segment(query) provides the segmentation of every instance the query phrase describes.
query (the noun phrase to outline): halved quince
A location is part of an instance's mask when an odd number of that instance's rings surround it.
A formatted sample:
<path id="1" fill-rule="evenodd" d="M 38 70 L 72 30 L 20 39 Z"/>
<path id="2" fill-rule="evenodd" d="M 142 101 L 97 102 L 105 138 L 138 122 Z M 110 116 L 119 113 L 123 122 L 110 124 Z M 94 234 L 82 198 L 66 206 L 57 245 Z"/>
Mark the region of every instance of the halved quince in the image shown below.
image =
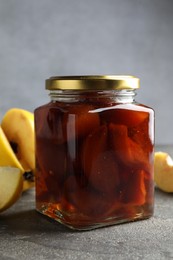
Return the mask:
<path id="1" fill-rule="evenodd" d="M 17 158 L 12 149 L 3 131 L 1 127 L 0 128 L 0 166 L 10 166 L 14 167 L 19 168 L 22 173 L 24 172 L 24 170 Z"/>
<path id="2" fill-rule="evenodd" d="M 22 174 L 19 168 L 11 167 L 0 167 L 0 212 L 1 212 L 7 209 L 11 206 L 17 201 L 21 194 L 23 189 L 23 179 Z"/>
<path id="3" fill-rule="evenodd" d="M 34 142 L 34 117 L 33 113 L 30 112 L 25 110 L 16 108 L 11 108 L 13 109 L 8 110 L 4 117 L 3 118 L 1 124 L 1 126 L 17 157 L 19 161 L 23 167 L 25 171 L 29 171 L 34 169 L 35 167 L 35 160 L 34 149 L 35 151 Z"/>
<path id="4" fill-rule="evenodd" d="M 34 125 L 34 117 L 33 113 L 29 112 L 29 111 L 17 108 L 13 108 L 9 110 L 8 110 L 4 116 L 1 123 L 1 126 L 18 160 L 20 164 L 23 169 L 23 172 L 30 173 L 32 173 L 32 174 L 25 174 L 24 177 L 24 184 L 23 189 L 26 190 L 34 186 L 33 176 L 32 176 L 33 172 L 35 168 L 35 148 Z M 16 166 L 14 165 L 9 165 L 12 166 Z M 8 165 L 10 164 L 5 164 Z"/>
<path id="5" fill-rule="evenodd" d="M 169 154 L 164 152 L 157 152 L 155 153 L 154 170 L 154 180 L 157 186 L 162 190 L 166 192 L 173 192 L 173 161 Z"/>

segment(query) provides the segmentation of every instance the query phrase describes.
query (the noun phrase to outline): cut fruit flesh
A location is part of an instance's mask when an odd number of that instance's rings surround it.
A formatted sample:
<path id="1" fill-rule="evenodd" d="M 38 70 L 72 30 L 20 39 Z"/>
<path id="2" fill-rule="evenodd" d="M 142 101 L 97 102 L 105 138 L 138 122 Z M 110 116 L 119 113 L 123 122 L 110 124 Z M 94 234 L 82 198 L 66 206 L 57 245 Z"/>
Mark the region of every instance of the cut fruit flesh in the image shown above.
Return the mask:
<path id="1" fill-rule="evenodd" d="M 13 167 L 0 167 L 0 212 L 1 212 L 7 209 L 11 206 L 17 201 L 21 194 L 23 189 L 23 178 L 20 169 Z"/>

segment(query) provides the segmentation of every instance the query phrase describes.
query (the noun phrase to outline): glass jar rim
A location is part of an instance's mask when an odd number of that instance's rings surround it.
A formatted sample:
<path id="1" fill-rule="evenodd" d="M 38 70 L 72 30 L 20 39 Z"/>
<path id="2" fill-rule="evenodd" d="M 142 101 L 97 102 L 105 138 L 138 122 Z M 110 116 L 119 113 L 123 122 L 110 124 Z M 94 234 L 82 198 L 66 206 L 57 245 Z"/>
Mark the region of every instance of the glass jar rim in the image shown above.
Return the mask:
<path id="1" fill-rule="evenodd" d="M 140 81 L 137 77 L 129 75 L 82 75 L 80 76 L 53 76 L 46 80 L 46 84 L 45 88 L 48 90 L 115 90 L 132 89 L 136 89 L 140 88 Z"/>

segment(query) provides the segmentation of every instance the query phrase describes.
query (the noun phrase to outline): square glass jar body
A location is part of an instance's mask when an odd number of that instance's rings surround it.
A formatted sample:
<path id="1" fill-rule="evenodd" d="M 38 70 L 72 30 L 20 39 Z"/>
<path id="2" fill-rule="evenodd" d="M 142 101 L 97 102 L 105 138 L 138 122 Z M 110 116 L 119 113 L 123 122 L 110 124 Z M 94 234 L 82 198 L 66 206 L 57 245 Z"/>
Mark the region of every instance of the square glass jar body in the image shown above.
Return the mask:
<path id="1" fill-rule="evenodd" d="M 87 91 L 72 91 L 56 90 L 51 93 L 51 101 L 47 104 L 40 107 L 35 110 L 36 154 L 36 210 L 73 229 L 84 230 L 147 218 L 153 215 L 154 199 L 153 168 L 154 154 L 154 111 L 150 108 L 137 103 L 134 99 L 134 90 L 123 90 L 95 91 L 91 90 Z"/>

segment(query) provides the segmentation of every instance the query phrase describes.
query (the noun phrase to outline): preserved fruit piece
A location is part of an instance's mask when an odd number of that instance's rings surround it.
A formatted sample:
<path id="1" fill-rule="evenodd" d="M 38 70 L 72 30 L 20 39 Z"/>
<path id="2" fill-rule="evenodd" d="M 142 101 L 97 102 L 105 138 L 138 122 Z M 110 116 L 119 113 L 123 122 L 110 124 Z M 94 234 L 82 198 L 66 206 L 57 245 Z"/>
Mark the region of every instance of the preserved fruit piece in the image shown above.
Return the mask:
<path id="1" fill-rule="evenodd" d="M 68 140 L 80 137 L 83 137 L 89 134 L 93 130 L 98 127 L 100 123 L 100 120 L 97 112 L 92 111 L 94 110 L 93 106 L 84 104 L 74 104 L 72 105 L 66 106 L 66 112 L 64 113 L 63 120 L 63 130 L 66 136 L 67 141 Z"/>
<path id="2" fill-rule="evenodd" d="M 38 109 L 36 110 L 35 117 L 35 126 L 37 130 L 37 132 L 40 138 L 43 137 L 48 140 L 51 139 L 52 142 L 56 144 L 61 144 L 65 142 L 66 142 L 65 135 L 64 137 L 63 129 L 62 118 L 64 113 L 61 110 L 61 105 L 57 106 L 55 103 L 53 107 L 50 103 L 46 105 L 41 109 L 42 110 Z"/>
<path id="3" fill-rule="evenodd" d="M 64 185 L 64 191 L 63 196 L 65 199 L 64 203 L 61 208 L 62 211 L 68 208 L 69 212 L 70 210 L 72 214 L 77 214 L 79 218 L 75 219 L 78 220 L 78 225 L 80 222 L 80 218 L 84 218 L 86 222 L 87 221 L 93 221 L 94 218 L 100 218 L 100 219 L 107 214 L 108 214 L 109 210 L 111 207 L 114 200 L 114 197 L 109 195 L 102 192 L 97 191 L 87 184 L 85 187 L 81 187 L 78 183 L 77 179 L 73 176 L 70 176 L 66 181 Z M 72 207 L 70 206 L 73 205 Z"/>
<path id="4" fill-rule="evenodd" d="M 42 173 L 42 172 L 38 167 L 37 171 L 36 182 L 37 182 L 36 191 L 36 201 L 38 208 L 40 205 L 39 206 L 39 201 L 45 200 L 43 201 L 45 202 L 49 202 L 51 194 L 50 193 L 48 190 L 45 178 L 43 178 Z"/>
<path id="5" fill-rule="evenodd" d="M 97 221 L 97 219 L 103 219 L 108 213 L 110 208 L 111 208 L 113 201 L 113 197 L 112 199 L 103 193 L 95 192 L 92 190 L 81 189 L 76 192 L 72 194 L 72 201 L 77 208 L 79 214 L 79 212 L 85 216 L 87 221 L 88 220 L 93 221 L 93 220 Z"/>
<path id="6" fill-rule="evenodd" d="M 103 111 L 102 116 L 106 122 L 111 123 L 123 125 L 125 125 L 128 127 L 133 127 L 138 125 L 143 122 L 147 117 L 148 119 L 148 112 L 144 111 L 144 108 L 138 105 L 139 106 L 137 106 L 133 104 L 128 105 L 128 108 L 124 105 L 115 104 L 114 106 L 111 106 L 109 110 Z"/>
<path id="7" fill-rule="evenodd" d="M 37 141 L 37 149 L 39 149 L 39 155 L 37 152 L 37 161 L 40 169 L 45 180 L 46 185 L 48 190 L 53 196 L 57 197 L 58 192 L 59 194 L 59 189 L 65 176 L 67 164 L 66 165 L 67 160 L 66 151 L 65 145 L 57 145 L 51 142 L 48 142 L 48 140 L 43 140 L 38 138 Z"/>
<path id="8" fill-rule="evenodd" d="M 127 178 L 126 182 L 121 183 L 122 188 L 121 197 L 121 202 L 132 205 L 143 205 L 145 202 L 146 191 L 145 182 L 145 172 L 142 170 L 131 171 L 129 170 L 128 178 Z"/>
<path id="9" fill-rule="evenodd" d="M 96 131 L 89 135 L 86 139 L 83 146 L 82 157 L 82 161 L 83 169 L 89 181 L 95 189 L 105 192 L 110 192 L 115 189 L 118 184 L 119 184 L 119 180 L 118 169 L 114 154 L 108 149 L 108 133 L 107 128 L 104 124 L 103 126 L 99 127 Z"/>
<path id="10" fill-rule="evenodd" d="M 112 146 L 114 151 L 117 157 L 126 165 L 140 165 L 140 164 L 144 165 L 147 161 L 147 159 L 143 151 L 139 145 L 133 141 L 128 137 L 128 130 L 126 126 L 122 125 L 120 125 L 110 124 L 109 126 L 110 136 L 111 134 Z"/>
<path id="11" fill-rule="evenodd" d="M 80 138 L 85 136 L 89 134 L 93 130 L 99 126 L 100 122 L 99 118 L 98 113 L 94 112 L 94 108 L 92 105 L 78 104 L 69 105 L 64 103 L 64 107 L 60 102 L 59 106 L 55 103 L 52 107 L 50 103 L 42 108 L 43 112 L 38 109 L 36 115 L 37 117 L 36 122 L 39 135 L 41 136 L 43 132 L 44 138 L 51 138 L 53 142 L 57 144 L 61 144 L 76 138 Z M 44 116 L 41 114 L 44 113 Z"/>
<path id="12" fill-rule="evenodd" d="M 153 138 L 152 133 L 150 133 L 149 123 L 151 119 L 148 114 L 148 116 L 143 122 L 138 125 L 133 127 L 129 127 L 128 129 L 128 133 L 129 137 L 139 145 L 147 156 L 148 155 L 153 151 L 153 142 L 154 142 Z M 154 125 L 154 122 L 153 123 Z"/>

